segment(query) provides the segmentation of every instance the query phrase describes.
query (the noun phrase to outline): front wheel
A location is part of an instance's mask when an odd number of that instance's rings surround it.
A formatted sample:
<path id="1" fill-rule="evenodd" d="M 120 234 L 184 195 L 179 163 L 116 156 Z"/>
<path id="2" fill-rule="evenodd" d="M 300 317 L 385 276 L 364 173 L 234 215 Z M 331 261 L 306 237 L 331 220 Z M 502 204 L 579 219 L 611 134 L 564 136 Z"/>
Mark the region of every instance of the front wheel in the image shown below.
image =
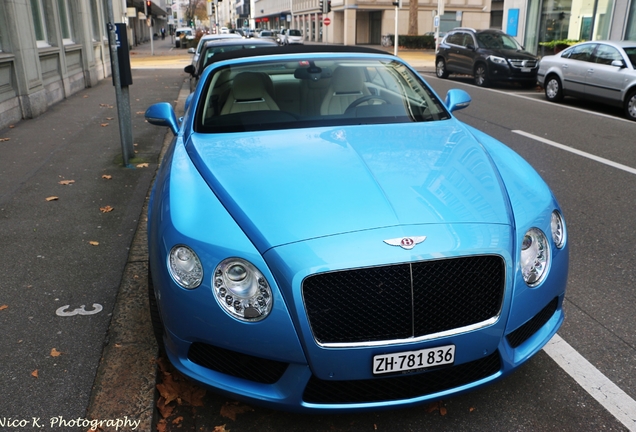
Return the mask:
<path id="1" fill-rule="evenodd" d="M 482 63 L 476 65 L 474 71 L 474 81 L 477 86 L 484 87 L 488 86 L 489 82 L 488 83 L 487 69 L 486 65 Z"/>
<path id="2" fill-rule="evenodd" d="M 443 58 L 439 58 L 436 63 L 436 76 L 439 78 L 444 79 L 448 77 L 449 76 L 449 72 L 447 70 L 445 66 L 445 61 Z"/>
<path id="3" fill-rule="evenodd" d="M 631 120 L 636 121 L 636 90 L 632 90 L 628 95 L 625 100 L 624 111 L 627 118 Z"/>
<path id="4" fill-rule="evenodd" d="M 551 75 L 546 79 L 545 86 L 545 95 L 547 100 L 553 102 L 557 102 L 563 99 L 563 91 L 561 83 L 558 77 Z"/>

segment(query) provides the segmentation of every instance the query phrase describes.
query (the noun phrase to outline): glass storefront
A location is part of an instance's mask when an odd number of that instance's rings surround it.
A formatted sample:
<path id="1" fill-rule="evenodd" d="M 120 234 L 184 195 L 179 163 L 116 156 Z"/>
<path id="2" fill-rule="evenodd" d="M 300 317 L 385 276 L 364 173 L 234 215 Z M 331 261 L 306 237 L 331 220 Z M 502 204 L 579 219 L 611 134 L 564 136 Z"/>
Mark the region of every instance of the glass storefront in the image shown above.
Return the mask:
<path id="1" fill-rule="evenodd" d="M 546 51 L 539 43 L 566 39 L 575 40 L 600 40 L 609 38 L 610 22 L 614 0 L 529 0 L 526 28 L 525 46 L 530 50 L 541 55 L 552 54 Z"/>

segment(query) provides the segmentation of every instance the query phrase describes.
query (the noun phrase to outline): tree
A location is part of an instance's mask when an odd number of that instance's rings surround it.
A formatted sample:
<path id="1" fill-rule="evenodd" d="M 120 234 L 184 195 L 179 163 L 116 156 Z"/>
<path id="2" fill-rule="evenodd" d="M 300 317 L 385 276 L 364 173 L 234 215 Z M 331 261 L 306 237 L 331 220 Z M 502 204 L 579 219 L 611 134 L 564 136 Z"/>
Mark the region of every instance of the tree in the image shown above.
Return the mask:
<path id="1" fill-rule="evenodd" d="M 408 35 L 418 35 L 418 12 L 419 0 L 409 0 L 409 16 Z"/>

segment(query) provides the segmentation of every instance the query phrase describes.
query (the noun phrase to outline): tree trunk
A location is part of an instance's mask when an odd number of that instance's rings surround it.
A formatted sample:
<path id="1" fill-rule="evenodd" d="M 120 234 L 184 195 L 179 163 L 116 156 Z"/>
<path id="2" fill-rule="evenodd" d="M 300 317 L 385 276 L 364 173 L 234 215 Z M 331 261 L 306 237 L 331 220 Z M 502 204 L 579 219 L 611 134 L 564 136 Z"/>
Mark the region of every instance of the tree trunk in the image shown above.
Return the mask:
<path id="1" fill-rule="evenodd" d="M 418 6 L 419 0 L 409 0 L 409 18 L 408 35 L 418 35 Z"/>

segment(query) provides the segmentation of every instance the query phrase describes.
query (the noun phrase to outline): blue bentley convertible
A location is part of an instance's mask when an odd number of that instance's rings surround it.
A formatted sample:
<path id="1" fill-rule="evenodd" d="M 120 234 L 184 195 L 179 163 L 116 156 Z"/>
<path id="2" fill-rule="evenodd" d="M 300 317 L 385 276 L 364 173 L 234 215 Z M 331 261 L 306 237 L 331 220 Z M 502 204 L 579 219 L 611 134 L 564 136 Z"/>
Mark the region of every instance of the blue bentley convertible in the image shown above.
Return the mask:
<path id="1" fill-rule="evenodd" d="M 175 136 L 163 160 L 152 191 L 148 217 L 150 306 L 158 342 L 176 368 L 196 382 L 233 398 L 278 409 L 320 412 L 340 412 L 409 406 L 458 394 L 487 384 L 513 371 L 543 347 L 561 326 L 568 269 L 568 237 L 562 212 L 552 192 L 533 168 L 507 146 L 456 119 L 451 113 L 468 106 L 471 98 L 463 90 L 451 90 L 442 101 L 409 65 L 387 53 L 362 48 L 298 46 L 221 54 L 204 72 L 180 120 L 169 103 L 154 104 L 145 112 L 148 122 L 170 128 Z"/>

